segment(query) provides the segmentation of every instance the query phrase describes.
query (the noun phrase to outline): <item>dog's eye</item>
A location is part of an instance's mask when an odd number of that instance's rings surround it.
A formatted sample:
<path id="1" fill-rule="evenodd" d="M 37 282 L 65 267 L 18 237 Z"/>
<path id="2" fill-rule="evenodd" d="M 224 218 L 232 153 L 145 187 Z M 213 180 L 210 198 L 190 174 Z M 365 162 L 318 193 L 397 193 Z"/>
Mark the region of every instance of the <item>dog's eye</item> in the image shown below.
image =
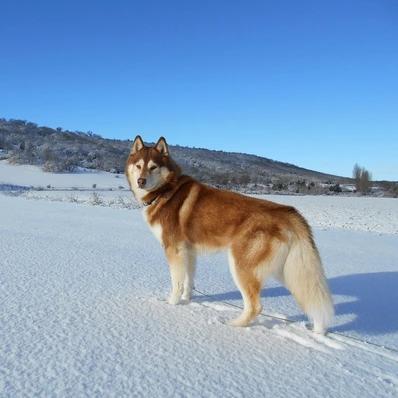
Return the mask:
<path id="1" fill-rule="evenodd" d="M 151 172 L 152 171 L 156 169 L 158 167 L 154 165 L 150 167 Z"/>
<path id="2" fill-rule="evenodd" d="M 138 165 L 137 163 L 136 167 L 140 170 L 141 169 L 141 165 Z"/>

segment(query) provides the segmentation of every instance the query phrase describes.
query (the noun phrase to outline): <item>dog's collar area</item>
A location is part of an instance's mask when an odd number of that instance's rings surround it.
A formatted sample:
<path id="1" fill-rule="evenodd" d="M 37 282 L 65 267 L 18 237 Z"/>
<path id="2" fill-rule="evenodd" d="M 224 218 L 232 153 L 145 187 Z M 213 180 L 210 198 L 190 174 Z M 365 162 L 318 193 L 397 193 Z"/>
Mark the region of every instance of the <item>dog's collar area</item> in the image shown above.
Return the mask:
<path id="1" fill-rule="evenodd" d="M 164 198 L 169 198 L 172 194 L 173 190 L 173 186 L 169 183 L 166 183 L 166 184 L 159 188 L 159 189 L 148 194 L 154 194 L 155 196 L 146 201 L 142 201 L 143 206 L 147 207 L 157 202 L 159 198 L 163 197 Z"/>
<path id="2" fill-rule="evenodd" d="M 155 196 L 154 198 L 148 201 L 144 201 L 142 202 L 145 207 L 152 205 L 158 198 L 160 196 Z"/>

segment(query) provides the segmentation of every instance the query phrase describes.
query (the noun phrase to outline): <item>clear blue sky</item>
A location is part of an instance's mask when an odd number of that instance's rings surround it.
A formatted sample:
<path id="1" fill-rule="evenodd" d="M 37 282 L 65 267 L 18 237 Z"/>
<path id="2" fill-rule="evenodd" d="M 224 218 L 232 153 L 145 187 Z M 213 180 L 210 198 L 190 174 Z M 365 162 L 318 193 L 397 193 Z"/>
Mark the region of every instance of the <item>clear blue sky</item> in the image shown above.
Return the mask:
<path id="1" fill-rule="evenodd" d="M 320 0 L 237 1 L 233 0 L 101 1 L 18 1 L 2 0 L 0 4 L 0 117 L 25 119 L 44 125 L 84 131 L 91 130 L 105 137 L 133 138 L 139 131 L 148 142 L 163 134 L 173 144 L 252 153 L 339 175 L 350 175 L 354 163 L 358 162 L 372 171 L 374 178 L 398 180 L 398 0 Z"/>

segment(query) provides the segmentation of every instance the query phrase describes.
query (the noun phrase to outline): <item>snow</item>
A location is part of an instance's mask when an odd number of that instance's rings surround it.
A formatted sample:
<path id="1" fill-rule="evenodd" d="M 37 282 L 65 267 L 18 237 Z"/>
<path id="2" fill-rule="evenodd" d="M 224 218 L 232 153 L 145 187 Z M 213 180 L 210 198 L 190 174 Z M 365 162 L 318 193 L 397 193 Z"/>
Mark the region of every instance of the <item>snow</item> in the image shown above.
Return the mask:
<path id="1" fill-rule="evenodd" d="M 92 193 L 96 192 L 99 196 L 102 206 L 129 208 L 137 208 L 138 204 L 134 200 L 128 188 L 128 183 L 123 175 L 106 172 L 82 169 L 79 173 L 51 173 L 43 172 L 38 166 L 24 165 L 12 165 L 3 159 L 0 163 L 0 190 L 10 184 L 23 187 L 34 187 L 34 189 L 26 191 L 21 190 L 20 195 L 29 199 L 52 201 L 74 202 L 89 204 L 93 202 Z M 339 228 L 350 230 L 392 234 L 398 234 L 398 200 L 391 198 L 361 197 L 327 196 L 309 196 L 255 195 L 258 197 L 279 202 L 297 207 L 305 216 L 313 227 L 318 227 L 322 229 Z M 95 190 L 92 185 L 96 184 Z M 47 189 L 48 184 L 52 187 Z"/>
<path id="2" fill-rule="evenodd" d="M 123 175 L 115 174 L 103 171 L 83 169 L 75 173 L 49 173 L 45 172 L 39 167 L 31 165 L 13 165 L 4 160 L 0 160 L 0 184 L 11 184 L 24 186 L 43 187 L 50 185 L 54 188 L 60 189 L 64 188 L 71 189 L 72 187 L 79 188 L 92 188 L 93 184 L 97 184 L 97 188 L 109 189 L 110 188 L 116 189 L 120 186 L 129 187 Z"/>
<path id="3" fill-rule="evenodd" d="M 392 234 L 398 234 L 398 200 L 394 198 L 364 197 L 322 196 L 285 196 L 267 195 L 262 198 L 294 206 L 302 212 L 313 227 L 318 227 L 323 229 L 340 228 L 356 231 L 361 231 Z"/>
<path id="4" fill-rule="evenodd" d="M 336 305 L 336 319 L 327 337 L 317 335 L 306 329 L 306 320 L 288 292 L 274 281 L 270 281 L 262 292 L 264 312 L 249 328 L 233 328 L 225 324 L 241 309 L 242 301 L 229 273 L 225 253 L 199 258 L 195 295 L 191 304 L 172 306 L 165 301 L 169 288 L 169 275 L 162 249 L 145 224 L 140 210 L 44 200 L 29 200 L 25 197 L 0 196 L 0 397 L 36 396 L 177 397 L 244 397 L 248 396 L 297 397 L 329 396 L 338 397 L 397 397 L 398 391 L 398 316 L 395 308 L 398 302 L 398 238 L 396 224 L 396 201 L 376 198 L 275 197 L 271 199 L 297 206 L 312 223 Z M 0 183 L 25 184 L 14 168 L 14 176 L 6 182 L 1 174 Z M 293 322 L 267 317 L 267 313 Z M 35 184 L 45 184 L 38 176 Z M 354 216 L 351 224 L 346 221 Z"/>

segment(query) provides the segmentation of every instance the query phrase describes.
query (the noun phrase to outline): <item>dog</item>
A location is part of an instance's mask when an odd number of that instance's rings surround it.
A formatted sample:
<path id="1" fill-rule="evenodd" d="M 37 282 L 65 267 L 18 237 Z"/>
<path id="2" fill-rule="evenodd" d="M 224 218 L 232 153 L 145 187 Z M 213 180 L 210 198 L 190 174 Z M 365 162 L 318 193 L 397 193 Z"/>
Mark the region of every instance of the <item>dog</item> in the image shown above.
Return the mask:
<path id="1" fill-rule="evenodd" d="M 154 146 L 146 146 L 141 137 L 136 136 L 126 163 L 125 171 L 131 190 L 138 201 L 143 204 L 144 217 L 150 228 L 163 247 L 168 261 L 172 287 L 168 302 L 172 304 L 191 300 L 197 253 L 203 250 L 228 249 L 230 270 L 234 280 L 242 295 L 244 306 L 243 313 L 229 323 L 234 326 L 247 326 L 262 310 L 260 297 L 261 287 L 269 276 L 275 277 L 287 287 L 312 322 L 314 332 L 325 334 L 334 314 L 334 308 L 319 254 L 310 227 L 304 217 L 293 207 L 251 197 L 229 191 L 213 188 L 181 173 L 181 169 L 170 156 L 168 144 L 162 136 Z"/>

